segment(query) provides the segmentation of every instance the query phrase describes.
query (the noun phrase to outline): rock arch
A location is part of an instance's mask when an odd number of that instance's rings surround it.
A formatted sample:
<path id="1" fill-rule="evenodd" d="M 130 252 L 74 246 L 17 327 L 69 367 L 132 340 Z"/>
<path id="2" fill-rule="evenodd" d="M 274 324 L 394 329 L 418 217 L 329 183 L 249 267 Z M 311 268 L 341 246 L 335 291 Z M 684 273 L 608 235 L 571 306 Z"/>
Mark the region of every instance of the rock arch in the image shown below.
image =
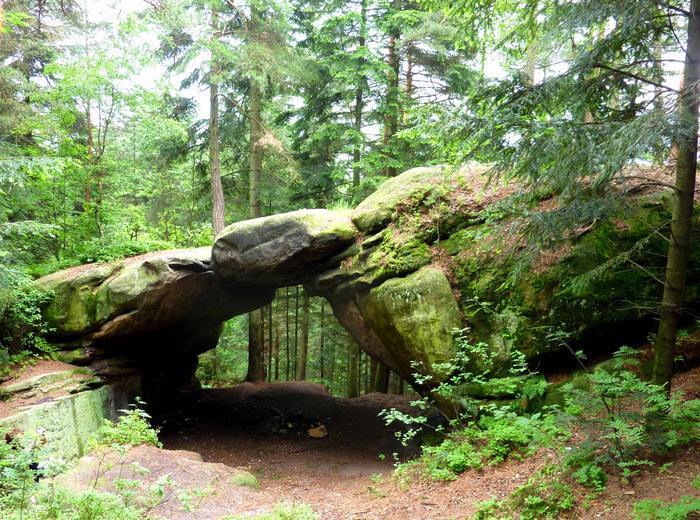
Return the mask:
<path id="1" fill-rule="evenodd" d="M 433 364 L 451 359 L 455 352 L 453 331 L 468 326 L 472 340 L 487 343 L 502 367 L 507 367 L 513 349 L 518 348 L 530 359 L 562 347 L 545 339 L 553 328 L 569 333 L 573 341 L 585 342 L 625 323 L 643 332 L 650 316 L 649 303 L 659 298 L 659 287 L 646 273 L 612 269 L 608 278 L 576 294 L 567 289 L 569 282 L 629 247 L 653 224 L 667 221 L 668 196 L 665 192 L 648 193 L 631 201 L 632 210 L 620 215 L 616 222 L 593 225 L 555 250 L 542 251 L 531 270 L 516 270 L 524 246 L 517 235 L 509 236 L 509 225 L 495 228 L 485 221 L 484 211 L 513 192 L 512 187 L 486 187 L 482 167 L 472 166 L 456 170 L 443 167 L 413 169 L 387 181 L 354 210 L 303 210 L 235 223 L 222 230 L 211 248 L 157 252 L 107 264 L 79 266 L 40 279 L 38 283 L 56 293 L 45 314 L 66 360 L 90 367 L 106 381 L 116 381 L 154 403 L 193 385 L 197 355 L 216 346 L 223 321 L 270 303 L 276 288 L 298 284 L 329 301 L 335 315 L 363 349 L 413 384 L 414 362 L 429 372 Z M 662 257 L 664 243 L 647 242 L 650 263 Z M 689 293 L 699 290 L 698 280 L 691 279 Z M 692 252 L 700 261 L 700 248 Z"/>

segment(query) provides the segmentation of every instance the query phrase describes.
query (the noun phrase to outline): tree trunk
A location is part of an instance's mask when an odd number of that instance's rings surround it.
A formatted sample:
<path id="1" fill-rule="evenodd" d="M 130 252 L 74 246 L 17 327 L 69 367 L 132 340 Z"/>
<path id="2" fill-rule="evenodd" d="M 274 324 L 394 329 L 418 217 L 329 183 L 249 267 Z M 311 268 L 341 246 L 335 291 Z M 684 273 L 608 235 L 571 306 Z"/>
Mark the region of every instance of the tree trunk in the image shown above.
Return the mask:
<path id="1" fill-rule="evenodd" d="M 382 363 L 378 361 L 377 366 L 376 375 L 374 383 L 374 391 L 382 393 L 388 393 L 390 371 L 388 367 Z"/>
<path id="2" fill-rule="evenodd" d="M 210 178 L 212 202 L 212 222 L 215 236 L 224 228 L 224 199 L 220 167 L 219 127 L 218 86 L 217 74 L 219 73 L 219 67 L 215 56 L 216 52 L 214 48 L 211 49 L 212 57 L 210 67 L 210 76 L 209 80 L 210 88 L 209 149 Z M 216 9 L 212 9 L 211 20 L 211 42 L 213 48 L 217 42 L 218 24 L 218 14 Z"/>
<path id="3" fill-rule="evenodd" d="M 359 162 L 361 158 L 361 150 L 362 144 L 359 137 L 362 136 L 362 117 L 364 106 L 364 98 L 363 96 L 366 83 L 366 78 L 362 71 L 365 61 L 364 57 L 359 59 L 359 68 L 355 93 L 354 120 L 354 129 L 356 133 L 353 149 L 353 196 L 357 196 L 355 192 L 359 186 L 361 179 L 361 174 L 359 166 Z M 366 42 L 367 0 L 362 0 L 361 7 L 360 30 L 358 40 L 358 48 L 361 50 L 365 48 Z"/>
<path id="4" fill-rule="evenodd" d="M 290 381 L 290 364 L 291 360 L 290 355 L 290 335 L 289 312 L 289 302 L 290 296 L 289 291 L 289 287 L 286 287 L 285 320 L 286 333 L 285 338 L 286 347 L 285 352 L 286 357 L 285 370 L 285 380 Z"/>
<path id="5" fill-rule="evenodd" d="M 534 86 L 535 82 L 536 56 L 537 58 L 537 42 L 533 39 L 527 44 L 526 54 L 525 75 L 529 86 Z"/>
<path id="6" fill-rule="evenodd" d="M 260 144 L 262 135 L 261 114 L 262 96 L 260 88 L 254 80 L 251 80 L 249 91 L 250 117 L 250 147 L 249 154 L 250 158 L 249 189 L 249 214 L 251 218 L 261 217 L 260 183 L 263 157 L 263 150 Z"/>
<path id="7" fill-rule="evenodd" d="M 301 343 L 298 355 L 298 359 L 296 379 L 298 381 L 303 381 L 306 379 L 307 365 L 309 334 L 309 298 L 308 293 L 304 290 L 302 297 L 302 312 L 301 335 Z"/>
<path id="8" fill-rule="evenodd" d="M 267 372 L 268 380 L 271 381 L 273 372 L 272 369 L 273 347 L 273 336 L 272 325 L 273 321 L 272 312 L 272 301 L 268 307 L 268 325 L 267 329 L 268 335 L 268 345 L 267 368 Z"/>
<path id="9" fill-rule="evenodd" d="M 325 304 L 325 300 L 321 298 L 320 313 L 320 329 L 319 352 L 320 378 L 323 381 L 325 373 L 324 371 L 325 357 L 324 341 L 325 337 L 324 338 Z"/>
<path id="10" fill-rule="evenodd" d="M 264 369 L 262 352 L 263 346 L 263 331 L 262 324 L 263 322 L 262 309 L 258 309 L 249 313 L 249 348 L 247 381 L 255 382 L 264 380 Z"/>
<path id="11" fill-rule="evenodd" d="M 658 332 L 655 344 L 655 357 L 653 371 L 654 382 L 660 385 L 666 385 L 666 390 L 670 392 L 676 338 L 680 319 L 682 314 L 685 295 L 687 268 L 691 235 L 697 163 L 698 133 L 698 83 L 700 79 L 700 0 L 692 0 L 689 20 L 683 80 L 684 89 L 681 93 L 679 108 L 678 155 L 676 165 L 675 189 L 673 200 L 671 229 L 665 276 L 665 281 Z"/>
<path id="12" fill-rule="evenodd" d="M 275 343 L 274 354 L 275 352 L 274 361 L 274 380 L 279 382 L 279 377 L 280 373 L 279 369 L 280 361 L 280 330 L 279 323 L 276 323 L 275 332 Z"/>
<path id="13" fill-rule="evenodd" d="M 298 345 L 299 316 L 299 286 L 297 285 L 295 289 L 295 299 L 294 322 L 294 343 L 293 354 L 292 358 L 293 380 L 296 380 L 297 375 Z"/>
<path id="14" fill-rule="evenodd" d="M 400 100 L 399 85 L 400 63 L 399 49 L 398 49 L 400 33 L 398 27 L 392 27 L 389 36 L 387 63 L 389 70 L 387 79 L 386 108 L 383 140 L 385 160 L 389 162 L 393 160 L 395 155 L 390 149 L 392 137 L 395 135 L 398 129 L 398 115 L 400 111 Z M 387 177 L 394 177 L 397 173 L 397 168 L 392 165 L 387 165 L 384 172 Z M 400 10 L 400 0 L 393 0 L 392 4 L 395 11 Z"/>
<path id="15" fill-rule="evenodd" d="M 262 93 L 259 86 L 254 78 L 250 78 L 249 93 L 249 124 L 250 128 L 249 145 L 249 215 L 252 219 L 262 216 L 259 185 L 261 176 L 263 156 L 263 150 L 260 144 L 262 133 L 261 119 L 262 115 Z M 253 381 L 264 380 L 264 365 L 262 365 L 263 347 L 263 323 L 264 317 L 261 310 L 250 313 L 249 344 L 249 375 L 254 377 Z M 258 15 L 256 8 L 251 8 L 251 15 L 249 30 L 254 31 Z M 259 372 L 251 373 L 251 366 L 259 367 Z"/>
<path id="16" fill-rule="evenodd" d="M 94 148 L 93 127 L 91 117 L 91 103 L 89 99 L 87 102 L 86 114 L 87 136 L 87 152 L 89 168 L 85 186 L 85 202 L 87 206 L 91 203 L 92 195 L 92 183 Z"/>
<path id="17" fill-rule="evenodd" d="M 359 349 L 354 342 L 350 341 L 348 344 L 348 358 L 347 377 L 346 396 L 350 398 L 359 396 L 358 373 Z"/>

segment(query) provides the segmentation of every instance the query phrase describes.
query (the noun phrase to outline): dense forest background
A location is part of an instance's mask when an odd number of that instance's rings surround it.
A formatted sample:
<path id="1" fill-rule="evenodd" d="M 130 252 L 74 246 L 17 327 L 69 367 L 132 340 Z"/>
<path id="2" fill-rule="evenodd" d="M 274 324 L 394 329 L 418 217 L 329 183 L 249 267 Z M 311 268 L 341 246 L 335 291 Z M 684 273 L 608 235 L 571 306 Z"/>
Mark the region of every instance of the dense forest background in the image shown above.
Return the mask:
<path id="1" fill-rule="evenodd" d="M 602 187 L 631 164 L 665 164 L 678 131 L 675 116 L 684 47 L 680 39 L 688 12 L 667 3 L 589 1 L 556 7 L 555 2 L 452 2 L 393 0 L 258 0 L 246 5 L 228 0 L 152 0 L 106 3 L 76 0 L 8 0 L 3 3 L 0 52 L 0 313 L 5 315 L 4 341 L 15 346 L 34 342 L 32 331 L 41 319 L 29 312 L 42 296 L 26 290 L 30 279 L 80 263 L 107 261 L 158 249 L 207 246 L 226 223 L 306 207 L 352 207 L 385 179 L 414 166 L 478 160 L 503 166 L 536 188 L 566 195 L 572 203 L 551 214 L 558 222 L 539 222 L 530 229 L 533 247 L 561 235 L 561 229 L 604 216 L 608 206 L 599 198 L 590 203 L 590 186 Z M 326 383 L 334 394 L 356 395 L 373 389 L 402 391 L 402 385 L 360 352 L 321 300 L 308 297 L 300 287 L 281 290 L 272 306 L 228 323 L 219 348 L 203 357 L 199 373 L 207 384 L 229 384 L 244 377 L 250 318 L 262 339 L 262 359 L 267 379 L 311 379 Z"/>

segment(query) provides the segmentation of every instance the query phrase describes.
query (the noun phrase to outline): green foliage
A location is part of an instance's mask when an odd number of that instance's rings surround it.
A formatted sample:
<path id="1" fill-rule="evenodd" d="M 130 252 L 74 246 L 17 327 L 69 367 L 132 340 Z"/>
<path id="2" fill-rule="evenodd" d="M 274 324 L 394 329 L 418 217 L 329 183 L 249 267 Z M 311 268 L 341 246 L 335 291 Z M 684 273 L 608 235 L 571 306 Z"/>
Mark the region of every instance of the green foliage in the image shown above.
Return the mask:
<path id="1" fill-rule="evenodd" d="M 424 474 L 436 480 L 454 480 L 463 472 L 469 469 L 481 470 L 485 465 L 497 465 L 516 453 L 530 454 L 536 447 L 546 446 L 551 447 L 566 434 L 557 424 L 555 414 L 544 414 L 520 415 L 502 408 L 492 407 L 489 414 L 485 414 L 476 421 L 469 423 L 466 427 L 450 433 L 446 439 L 436 446 L 425 446 L 418 461 L 409 463 L 409 467 L 416 467 Z"/>
<path id="2" fill-rule="evenodd" d="M 162 446 L 158 438 L 157 431 L 152 428 L 149 422 L 150 416 L 141 408 L 144 404 L 143 401 L 137 400 L 136 404 L 131 404 L 129 409 L 120 410 L 121 414 L 115 423 L 106 418 L 96 433 L 96 442 L 97 446 L 103 446 L 107 447 L 116 446 L 124 447 L 135 446 L 142 444 L 146 444 L 159 447 Z"/>
<path id="3" fill-rule="evenodd" d="M 685 495 L 675 502 L 653 499 L 641 500 L 635 504 L 632 513 L 633 520 L 685 520 L 692 517 L 690 514 L 700 512 L 700 498 Z"/>
<path id="4" fill-rule="evenodd" d="M 678 392 L 668 396 L 664 389 L 643 379 L 630 369 L 638 366 L 639 352 L 625 347 L 616 352 L 612 360 L 585 375 L 585 382 L 576 386 L 570 383 L 565 386 L 566 400 L 563 419 L 580 429 L 585 436 L 585 440 L 581 448 L 589 457 L 576 456 L 572 462 L 572 466 L 583 463 L 575 472 L 580 480 L 590 481 L 596 471 L 592 467 L 611 465 L 616 468 L 624 479 L 629 479 L 638 473 L 640 467 L 651 465 L 650 461 L 636 459 L 636 455 L 644 449 L 669 450 L 700 439 L 700 405 L 697 400 L 684 401 Z M 596 478 L 592 483 L 596 486 Z"/>
<path id="5" fill-rule="evenodd" d="M 242 472 L 238 473 L 231 478 L 231 481 L 234 485 L 247 487 L 258 490 L 260 487 L 259 481 L 257 479 L 252 473 Z"/>
<path id="6" fill-rule="evenodd" d="M 607 474 L 603 468 L 594 462 L 588 462 L 580 465 L 572 474 L 572 478 L 577 482 L 598 492 L 604 491 L 607 484 L 608 478 Z"/>
<path id="7" fill-rule="evenodd" d="M 252 518 L 256 520 L 318 520 L 319 516 L 315 513 L 311 507 L 303 503 L 284 503 L 276 506 L 269 512 L 256 515 Z M 221 520 L 243 520 L 243 517 L 235 516 L 237 517 L 225 517 Z M 244 518 L 251 518 L 247 516 Z"/>
<path id="8" fill-rule="evenodd" d="M 433 447 L 427 446 L 423 448 L 421 460 L 425 474 L 435 480 L 455 480 L 462 473 L 468 469 L 480 469 L 483 467 L 482 456 L 479 452 L 470 442 L 458 439 L 447 439 L 440 444 Z"/>
<path id="9" fill-rule="evenodd" d="M 500 501 L 493 499 L 481 503 L 474 516 L 474 520 L 502 520 L 516 518 L 523 520 L 539 520 L 550 519 L 555 520 L 561 518 L 575 506 L 575 497 L 572 488 L 558 479 L 559 475 L 550 468 L 542 471 L 530 478 L 526 484 L 517 488 L 507 499 Z"/>

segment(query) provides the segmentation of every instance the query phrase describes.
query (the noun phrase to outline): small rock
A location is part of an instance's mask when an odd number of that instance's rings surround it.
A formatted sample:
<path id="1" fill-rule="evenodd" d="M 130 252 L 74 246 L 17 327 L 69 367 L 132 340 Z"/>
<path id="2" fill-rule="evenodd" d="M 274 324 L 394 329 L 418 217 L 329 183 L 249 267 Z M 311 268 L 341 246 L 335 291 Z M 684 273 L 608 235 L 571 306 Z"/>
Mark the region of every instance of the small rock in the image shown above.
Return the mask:
<path id="1" fill-rule="evenodd" d="M 312 438 L 322 438 L 328 435 L 327 428 L 322 423 L 318 426 L 309 428 L 307 431 L 308 436 Z"/>

